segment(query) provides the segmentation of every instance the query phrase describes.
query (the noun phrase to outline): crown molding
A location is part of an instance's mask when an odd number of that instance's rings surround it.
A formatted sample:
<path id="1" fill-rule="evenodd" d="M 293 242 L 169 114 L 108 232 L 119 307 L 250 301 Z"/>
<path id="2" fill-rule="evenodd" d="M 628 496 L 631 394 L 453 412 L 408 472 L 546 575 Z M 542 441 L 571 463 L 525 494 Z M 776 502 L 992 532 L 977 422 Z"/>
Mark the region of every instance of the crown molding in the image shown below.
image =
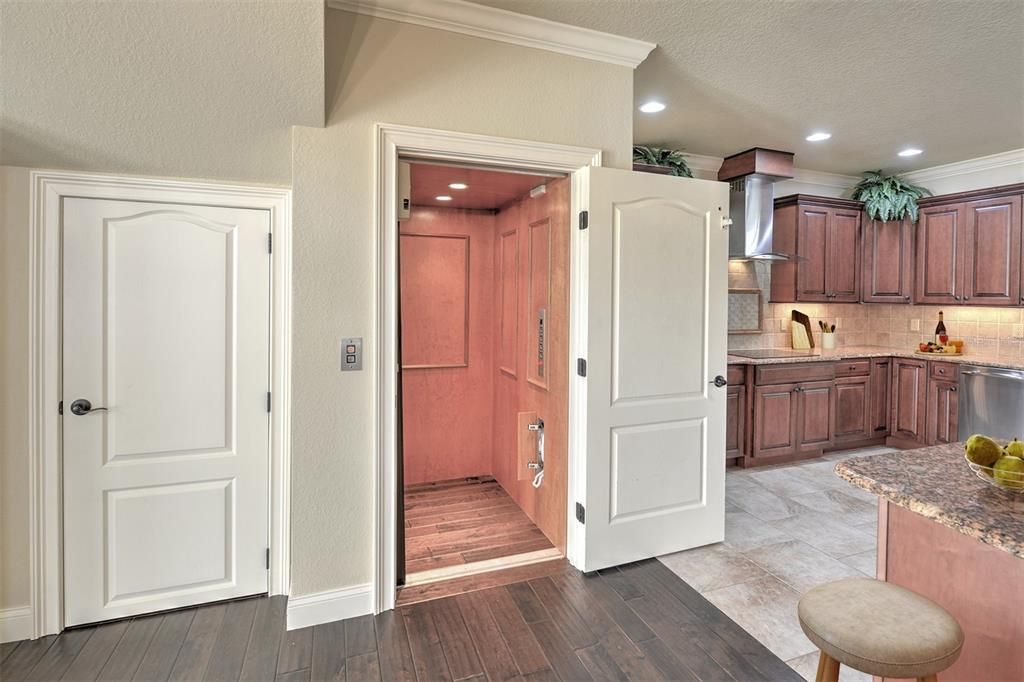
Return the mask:
<path id="1" fill-rule="evenodd" d="M 810 185 L 816 185 L 845 190 L 849 189 L 856 185 L 860 178 L 853 176 L 805 169 L 795 168 L 792 181 Z"/>
<path id="2" fill-rule="evenodd" d="M 1017 149 L 995 154 L 908 172 L 901 174 L 909 183 L 918 184 L 951 177 L 981 172 L 1012 165 L 1020 165 L 1024 168 L 1024 149 Z"/>
<path id="3" fill-rule="evenodd" d="M 636 68 L 657 45 L 653 43 L 624 37 L 459 0 L 325 0 L 329 8 L 473 36 L 632 68 Z"/>

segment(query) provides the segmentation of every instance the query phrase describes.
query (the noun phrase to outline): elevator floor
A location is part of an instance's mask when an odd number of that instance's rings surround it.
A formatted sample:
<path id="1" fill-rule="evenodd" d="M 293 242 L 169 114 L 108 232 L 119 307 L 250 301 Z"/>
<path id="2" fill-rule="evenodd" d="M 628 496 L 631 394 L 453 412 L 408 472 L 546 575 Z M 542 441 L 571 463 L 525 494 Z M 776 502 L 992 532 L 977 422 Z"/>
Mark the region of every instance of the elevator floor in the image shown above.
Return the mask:
<path id="1" fill-rule="evenodd" d="M 441 577 L 446 572 L 438 569 L 453 568 L 452 575 L 460 573 L 456 568 L 498 560 L 505 558 L 554 549 L 550 542 L 498 483 L 491 476 L 412 485 L 405 487 L 405 539 L 407 583 L 414 583 L 425 574 Z"/>

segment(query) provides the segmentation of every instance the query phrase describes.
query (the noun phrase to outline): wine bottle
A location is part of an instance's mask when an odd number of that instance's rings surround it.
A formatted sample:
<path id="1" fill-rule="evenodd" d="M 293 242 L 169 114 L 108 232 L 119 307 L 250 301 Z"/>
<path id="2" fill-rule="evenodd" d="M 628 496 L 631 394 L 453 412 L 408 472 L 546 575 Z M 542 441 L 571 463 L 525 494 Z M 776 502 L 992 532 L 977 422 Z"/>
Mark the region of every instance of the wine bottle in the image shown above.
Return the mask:
<path id="1" fill-rule="evenodd" d="M 940 345 L 944 345 L 948 342 L 948 337 L 945 325 L 943 319 L 943 314 L 941 311 L 937 314 L 939 319 L 935 331 L 935 342 Z"/>

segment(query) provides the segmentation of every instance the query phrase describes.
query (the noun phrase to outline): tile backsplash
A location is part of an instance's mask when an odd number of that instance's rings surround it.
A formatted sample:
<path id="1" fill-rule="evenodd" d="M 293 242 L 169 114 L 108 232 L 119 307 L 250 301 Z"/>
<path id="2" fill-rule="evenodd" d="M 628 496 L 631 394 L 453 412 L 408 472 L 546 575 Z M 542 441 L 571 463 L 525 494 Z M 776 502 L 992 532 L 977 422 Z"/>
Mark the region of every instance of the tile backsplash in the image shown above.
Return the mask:
<path id="1" fill-rule="evenodd" d="M 819 319 L 835 325 L 837 346 L 874 345 L 912 349 L 922 341 L 933 339 L 939 311 L 944 313 L 945 326 L 951 338 L 964 339 L 966 353 L 976 352 L 1020 359 L 1024 357 L 1024 308 L 1010 308 L 889 304 L 848 304 L 766 303 L 762 331 L 760 335 L 729 335 L 729 349 L 770 348 L 788 348 L 791 344 L 789 326 L 792 309 L 798 310 L 810 316 L 816 346 L 820 346 Z M 919 322 L 919 331 L 912 330 L 914 320 Z"/>

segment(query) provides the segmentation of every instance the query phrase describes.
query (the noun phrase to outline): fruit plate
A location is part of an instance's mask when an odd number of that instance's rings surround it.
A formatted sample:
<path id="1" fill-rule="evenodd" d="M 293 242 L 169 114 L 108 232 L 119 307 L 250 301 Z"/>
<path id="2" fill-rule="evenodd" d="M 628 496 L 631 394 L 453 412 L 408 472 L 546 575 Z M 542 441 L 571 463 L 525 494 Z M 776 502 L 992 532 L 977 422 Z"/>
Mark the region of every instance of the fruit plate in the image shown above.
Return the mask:
<path id="1" fill-rule="evenodd" d="M 919 349 L 915 349 L 915 354 L 931 356 L 942 356 L 953 357 L 962 356 L 964 352 L 946 352 L 922 351 Z"/>
<path id="2" fill-rule="evenodd" d="M 972 471 L 981 479 L 985 481 L 989 484 L 1002 490 L 1017 494 L 1024 494 L 1024 474 L 1017 474 L 1018 480 L 1008 482 L 997 480 L 995 477 L 993 468 L 980 465 L 970 461 L 965 454 L 965 460 Z M 1010 472 L 1004 472 L 1003 475 L 1007 476 Z"/>

